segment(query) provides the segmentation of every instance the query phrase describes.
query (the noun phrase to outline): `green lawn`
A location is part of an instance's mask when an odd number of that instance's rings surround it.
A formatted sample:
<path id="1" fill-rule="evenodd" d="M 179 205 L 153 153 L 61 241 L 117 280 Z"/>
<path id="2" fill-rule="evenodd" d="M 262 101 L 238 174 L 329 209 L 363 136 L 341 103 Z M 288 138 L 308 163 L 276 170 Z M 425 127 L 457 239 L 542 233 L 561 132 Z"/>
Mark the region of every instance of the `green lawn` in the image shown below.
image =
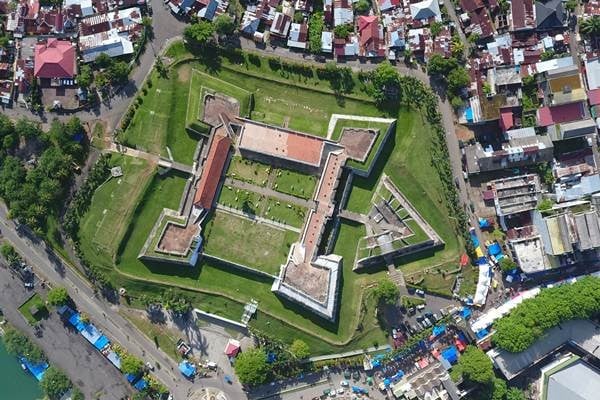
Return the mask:
<path id="1" fill-rule="evenodd" d="M 335 141 L 339 141 L 341 138 L 342 132 L 344 128 L 362 128 L 367 129 L 369 128 L 377 130 L 384 134 L 390 124 L 380 122 L 366 121 L 346 119 L 338 119 L 336 123 L 333 131 L 331 136 L 331 140 Z"/>
<path id="2" fill-rule="evenodd" d="M 107 266 L 113 265 L 113 257 L 117 250 L 130 221 L 136 205 L 152 176 L 154 169 L 146 160 L 113 153 L 111 160 L 111 166 L 121 166 L 124 176 L 117 178 L 111 178 L 97 189 L 92 199 L 89 210 L 81 220 L 79 230 L 79 236 L 82 250 L 90 262 L 97 263 Z"/>
<path id="3" fill-rule="evenodd" d="M 291 244 L 298 239 L 298 234 L 284 229 L 278 229 L 262 223 L 257 223 L 248 219 L 217 211 L 206 224 L 202 233 L 204 240 L 204 253 L 215 256 L 260 270 L 273 275 L 278 273 L 280 267 L 286 260 Z"/>
<path id="4" fill-rule="evenodd" d="M 226 176 L 239 180 L 260 186 L 266 186 L 272 169 L 269 165 L 264 164 L 237 156 L 232 157 Z"/>
<path id="5" fill-rule="evenodd" d="M 123 143 L 133 147 L 137 147 L 152 153 L 165 157 L 169 156 L 165 147 L 169 147 L 175 160 L 190 165 L 199 139 L 185 130 L 188 105 L 188 95 L 191 70 L 189 65 L 184 65 L 174 71 L 170 71 L 168 78 L 161 78 L 154 70 L 149 78 L 152 83 L 151 87 L 145 86 L 146 93 L 140 92 L 139 96 L 143 102 L 136 111 L 131 123 L 122 135 Z"/>
<path id="6" fill-rule="evenodd" d="M 18 308 L 19 311 L 31 325 L 33 325 L 45 318 L 48 317 L 49 313 L 44 300 L 38 293 L 36 293 L 32 296 L 24 303 Z M 31 313 L 37 309 L 37 312 L 34 314 Z"/>
<path id="7" fill-rule="evenodd" d="M 153 323 L 139 314 L 139 312 L 132 310 L 122 309 L 119 313 L 131 322 L 151 340 L 155 343 L 155 345 L 167 354 L 172 359 L 177 362 L 181 361 L 181 356 L 177 350 L 177 338 L 174 332 L 170 331 L 163 323 Z"/>
<path id="8" fill-rule="evenodd" d="M 192 72 L 192 81 L 200 81 L 201 90 L 197 92 L 196 91 L 190 92 L 190 103 L 198 104 L 195 110 L 197 110 L 196 119 L 202 119 L 203 113 L 203 98 L 206 93 L 219 93 L 226 96 L 234 98 L 239 101 L 240 113 L 240 117 L 247 117 L 251 111 L 252 99 L 252 94 L 248 91 L 223 80 L 214 77 L 201 71 L 194 69 Z M 199 97 L 199 100 L 191 100 L 195 97 Z"/>
<path id="9" fill-rule="evenodd" d="M 306 199 L 312 198 L 317 182 L 316 176 L 305 174 L 295 171 L 283 169 L 277 169 L 273 189 L 283 193 Z"/>

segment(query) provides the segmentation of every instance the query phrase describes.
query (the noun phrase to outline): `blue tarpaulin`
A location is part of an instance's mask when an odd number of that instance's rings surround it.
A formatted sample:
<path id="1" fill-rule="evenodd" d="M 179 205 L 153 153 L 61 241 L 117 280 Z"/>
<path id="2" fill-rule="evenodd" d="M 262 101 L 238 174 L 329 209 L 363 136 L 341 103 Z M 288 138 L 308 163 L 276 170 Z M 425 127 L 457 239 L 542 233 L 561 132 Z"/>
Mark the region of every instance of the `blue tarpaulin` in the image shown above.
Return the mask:
<path id="1" fill-rule="evenodd" d="M 31 362 L 27 359 L 25 357 L 21 357 L 20 360 L 21 362 L 34 377 L 40 382 L 43 377 L 45 372 L 48 368 L 50 366 L 46 363 L 35 363 Z"/>
<path id="2" fill-rule="evenodd" d="M 470 318 L 472 313 L 470 308 L 468 307 L 463 307 L 462 312 L 462 316 L 464 319 L 468 319 Z"/>
<path id="3" fill-rule="evenodd" d="M 465 118 L 467 121 L 468 122 L 473 122 L 473 111 L 471 107 L 468 107 L 465 111 Z"/>
<path id="4" fill-rule="evenodd" d="M 116 352 L 112 351 L 110 351 L 106 356 L 109 361 L 116 367 L 120 370 L 121 368 L 121 362 L 120 358 Z"/>
<path id="5" fill-rule="evenodd" d="M 96 349 L 101 350 L 105 347 L 110 343 L 109 339 L 106 336 L 102 335 L 95 341 L 94 346 Z"/>
<path id="6" fill-rule="evenodd" d="M 496 256 L 503 253 L 502 252 L 500 245 L 496 242 L 495 242 L 489 246 L 488 249 L 488 250 L 491 255 Z"/>
<path id="7" fill-rule="evenodd" d="M 479 247 L 480 243 L 478 238 L 474 229 L 471 229 L 470 232 L 471 239 L 473 244 L 475 248 L 478 247 Z"/>
<path id="8" fill-rule="evenodd" d="M 476 333 L 476 337 L 479 339 L 481 339 L 488 335 L 489 333 L 487 329 L 483 329 L 477 332 Z"/>
<path id="9" fill-rule="evenodd" d="M 482 229 L 489 228 L 490 226 L 490 224 L 488 220 L 484 218 L 479 218 L 479 227 Z"/>
<path id="10" fill-rule="evenodd" d="M 138 390 L 138 391 L 142 391 L 148 387 L 148 383 L 143 379 L 140 379 L 134 386 L 134 388 Z"/>
<path id="11" fill-rule="evenodd" d="M 83 328 L 81 331 L 82 336 L 89 342 L 93 344 L 101 337 L 100 333 L 94 325 L 90 323 L 83 323 Z"/>
<path id="12" fill-rule="evenodd" d="M 434 337 L 444 333 L 446 329 L 446 326 L 442 324 L 443 325 L 437 325 L 433 327 L 432 333 Z"/>
<path id="13" fill-rule="evenodd" d="M 63 315 L 67 310 L 71 310 L 70 309 L 67 305 L 63 305 L 57 308 L 57 312 L 61 315 Z"/>
<path id="14" fill-rule="evenodd" d="M 458 359 L 458 351 L 456 347 L 454 346 L 449 346 L 449 347 L 443 350 L 441 354 L 442 354 L 442 357 L 452 364 L 454 364 Z"/>
<path id="15" fill-rule="evenodd" d="M 422 350 L 427 351 L 428 349 L 428 347 L 424 340 L 420 340 L 422 341 L 419 341 L 418 345 Z"/>
<path id="16" fill-rule="evenodd" d="M 379 360 L 372 360 L 371 363 L 372 367 L 375 368 L 381 366 L 381 361 Z"/>
<path id="17" fill-rule="evenodd" d="M 272 363 L 276 361 L 276 354 L 272 352 L 269 352 L 267 355 L 267 361 L 268 363 Z"/>
<path id="18" fill-rule="evenodd" d="M 187 377 L 191 377 L 196 373 L 196 369 L 194 365 L 186 361 L 182 361 L 179 365 L 179 369 L 182 374 Z"/>
<path id="19" fill-rule="evenodd" d="M 125 376 L 128 382 L 131 383 L 135 382 L 137 378 L 137 376 L 133 374 L 129 373 L 128 372 Z"/>
<path id="20" fill-rule="evenodd" d="M 386 388 L 390 386 L 391 384 L 391 380 L 389 378 L 385 378 L 383 382 Z"/>
<path id="21" fill-rule="evenodd" d="M 400 380 L 405 374 L 404 373 L 402 370 L 399 370 L 391 379 L 394 381 Z"/>

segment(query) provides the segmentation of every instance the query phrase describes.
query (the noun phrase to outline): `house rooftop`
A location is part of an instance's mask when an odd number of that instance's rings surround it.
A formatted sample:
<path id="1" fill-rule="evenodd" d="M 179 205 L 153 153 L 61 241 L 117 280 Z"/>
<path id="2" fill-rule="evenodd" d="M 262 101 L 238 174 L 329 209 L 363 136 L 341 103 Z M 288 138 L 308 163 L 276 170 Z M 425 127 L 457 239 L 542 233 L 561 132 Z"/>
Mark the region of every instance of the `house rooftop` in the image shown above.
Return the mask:
<path id="1" fill-rule="evenodd" d="M 36 44 L 35 49 L 34 76 L 40 78 L 73 78 L 76 71 L 75 47 L 68 41 L 50 38 L 44 43 Z"/>
<path id="2" fill-rule="evenodd" d="M 204 164 L 201 177 L 197 187 L 193 202 L 194 206 L 208 210 L 212 207 L 222 173 L 228 157 L 231 141 L 228 136 L 215 134 L 212 140 L 206 160 Z"/>
<path id="3" fill-rule="evenodd" d="M 589 59 L 585 61 L 585 68 L 588 87 L 589 90 L 598 89 L 600 88 L 600 56 L 595 58 Z"/>
<path id="4" fill-rule="evenodd" d="M 566 26 L 567 16 L 563 6 L 563 0 L 546 0 L 544 1 L 536 1 L 535 5 L 536 25 L 536 30 L 550 30 L 563 28 Z"/>
<path id="5" fill-rule="evenodd" d="M 585 102 L 575 102 L 560 105 L 550 106 L 544 106 L 537 110 L 537 118 L 539 126 L 545 127 L 559 123 L 563 123 L 582 119 L 585 115 Z"/>

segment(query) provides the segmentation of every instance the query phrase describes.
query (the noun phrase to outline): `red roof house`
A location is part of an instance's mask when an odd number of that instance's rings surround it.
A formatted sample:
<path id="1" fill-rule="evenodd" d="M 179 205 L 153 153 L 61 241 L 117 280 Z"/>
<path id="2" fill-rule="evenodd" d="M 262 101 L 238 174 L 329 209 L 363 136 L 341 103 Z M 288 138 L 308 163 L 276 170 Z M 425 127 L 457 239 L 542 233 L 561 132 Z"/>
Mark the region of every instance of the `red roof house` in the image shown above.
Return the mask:
<path id="1" fill-rule="evenodd" d="M 37 44 L 35 48 L 34 65 L 34 76 L 38 78 L 74 78 L 76 69 L 75 47 L 68 41 L 60 40 L 52 38 L 41 44 Z"/>
<path id="2" fill-rule="evenodd" d="M 585 116 L 584 106 L 585 108 L 584 102 L 578 102 L 572 103 L 554 106 L 546 106 L 537 110 L 537 114 L 538 124 L 543 127 L 563 123 L 579 120 Z"/>
<path id="3" fill-rule="evenodd" d="M 231 141 L 228 136 L 214 135 L 211 145 L 194 198 L 194 206 L 205 209 L 209 209 L 212 207 L 222 172 L 227 159 Z"/>
<path id="4" fill-rule="evenodd" d="M 600 104 L 600 89 L 596 89 L 588 91 L 588 99 L 590 103 L 591 106 L 594 106 Z"/>
<path id="5" fill-rule="evenodd" d="M 359 42 L 359 55 L 365 57 L 381 57 L 385 56 L 385 46 L 383 28 L 381 27 L 377 16 L 360 16 L 358 19 L 358 31 L 360 39 Z"/>

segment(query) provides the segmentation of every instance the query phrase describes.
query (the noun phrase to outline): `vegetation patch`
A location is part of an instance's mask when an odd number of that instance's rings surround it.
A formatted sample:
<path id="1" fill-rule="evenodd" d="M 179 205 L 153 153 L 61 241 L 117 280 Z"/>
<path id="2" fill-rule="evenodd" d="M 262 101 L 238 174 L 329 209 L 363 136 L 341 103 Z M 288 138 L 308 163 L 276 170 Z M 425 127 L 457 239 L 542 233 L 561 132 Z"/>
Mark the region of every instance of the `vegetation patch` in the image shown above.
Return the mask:
<path id="1" fill-rule="evenodd" d="M 32 296 L 24 303 L 18 308 L 19 311 L 31 325 L 33 325 L 44 319 L 48 317 L 49 313 L 44 300 L 38 293 L 36 293 Z"/>
<path id="2" fill-rule="evenodd" d="M 273 188 L 277 191 L 305 199 L 309 199 L 313 196 L 317 182 L 316 177 L 295 171 L 284 169 L 278 169 L 275 174 L 275 178 Z"/>

